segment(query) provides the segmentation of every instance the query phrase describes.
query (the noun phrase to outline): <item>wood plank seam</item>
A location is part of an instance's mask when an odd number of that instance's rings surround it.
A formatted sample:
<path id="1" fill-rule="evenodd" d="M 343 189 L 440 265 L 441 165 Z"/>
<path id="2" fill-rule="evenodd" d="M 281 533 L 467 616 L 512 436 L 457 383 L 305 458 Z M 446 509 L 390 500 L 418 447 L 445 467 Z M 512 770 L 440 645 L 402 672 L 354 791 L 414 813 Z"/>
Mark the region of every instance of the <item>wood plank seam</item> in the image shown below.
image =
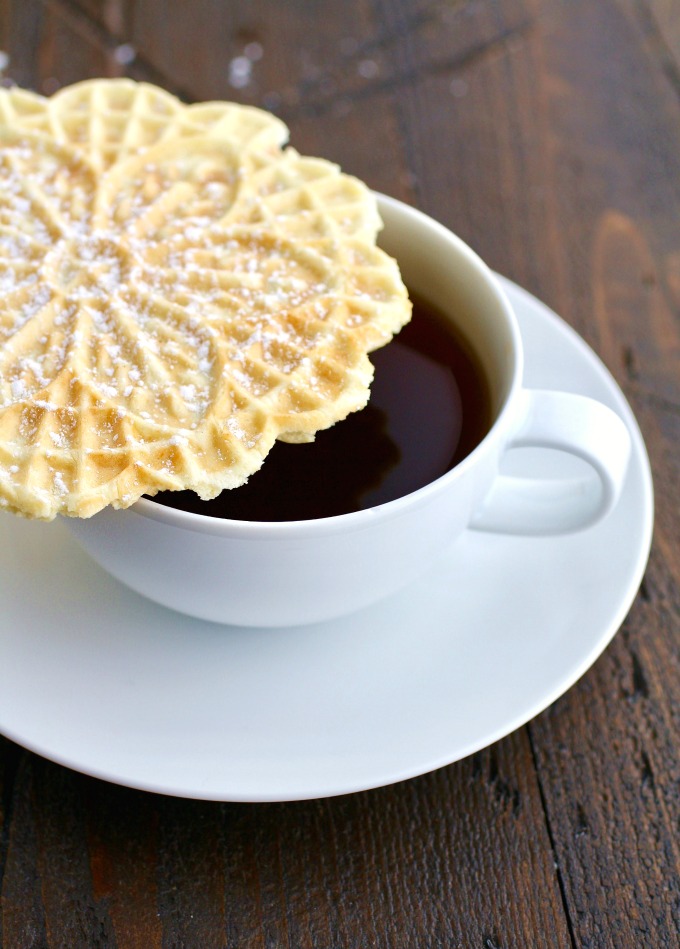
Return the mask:
<path id="1" fill-rule="evenodd" d="M 561 900 L 569 936 L 573 949 L 578 949 L 575 932 L 568 901 L 562 867 L 559 861 L 554 833 L 549 815 L 546 797 L 537 756 L 531 721 L 526 726 L 527 735 L 534 768 L 535 778 L 543 811 L 546 830 L 549 840 L 556 873 Z"/>

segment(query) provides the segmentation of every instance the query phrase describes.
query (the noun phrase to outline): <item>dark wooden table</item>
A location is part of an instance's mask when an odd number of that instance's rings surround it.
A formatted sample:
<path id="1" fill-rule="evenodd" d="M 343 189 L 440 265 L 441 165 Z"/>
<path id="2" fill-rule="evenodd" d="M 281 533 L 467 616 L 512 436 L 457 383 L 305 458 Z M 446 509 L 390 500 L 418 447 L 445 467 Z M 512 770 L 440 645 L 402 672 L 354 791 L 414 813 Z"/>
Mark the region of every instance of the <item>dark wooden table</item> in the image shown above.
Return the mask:
<path id="1" fill-rule="evenodd" d="M 208 803 L 166 798 L 106 784 L 51 764 L 0 737 L 0 943 L 7 949 L 34 947 L 352 947 L 656 947 L 677 946 L 680 921 L 680 761 L 677 748 L 680 698 L 680 544 L 680 5 L 674 0 L 255 0 L 247 4 L 214 0 L 4 0 L 0 6 L 0 47 L 8 53 L 3 76 L 45 94 L 84 77 L 125 75 L 158 83 L 188 100 L 223 98 L 265 106 L 287 120 L 298 151 L 330 157 L 377 189 L 419 206 L 459 233 L 494 267 L 538 295 L 573 325 L 606 362 L 637 412 L 655 472 L 657 523 L 651 560 L 638 598 L 614 642 L 580 682 L 533 722 L 487 750 L 428 775 L 391 787 L 336 799 L 271 805 Z"/>

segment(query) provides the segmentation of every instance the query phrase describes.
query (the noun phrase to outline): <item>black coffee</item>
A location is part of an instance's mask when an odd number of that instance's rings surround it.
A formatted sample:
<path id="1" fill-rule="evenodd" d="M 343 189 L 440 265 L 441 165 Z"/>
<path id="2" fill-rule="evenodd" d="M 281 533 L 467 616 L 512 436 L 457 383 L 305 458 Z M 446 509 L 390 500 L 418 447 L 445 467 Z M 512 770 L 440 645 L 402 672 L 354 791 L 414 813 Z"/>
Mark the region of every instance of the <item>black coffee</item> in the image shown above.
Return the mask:
<path id="1" fill-rule="evenodd" d="M 153 500 L 168 506 L 215 517 L 256 521 L 281 521 L 320 518 L 364 509 L 396 499 L 438 478 L 468 455 L 489 430 L 491 419 L 489 388 L 471 348 L 442 315 L 416 297 L 412 320 L 389 345 L 370 356 L 376 368 L 369 405 L 328 430 L 319 432 L 314 443 L 298 445 L 276 443 L 261 468 L 244 486 L 223 492 L 212 501 L 203 501 L 191 491 L 158 493 Z"/>

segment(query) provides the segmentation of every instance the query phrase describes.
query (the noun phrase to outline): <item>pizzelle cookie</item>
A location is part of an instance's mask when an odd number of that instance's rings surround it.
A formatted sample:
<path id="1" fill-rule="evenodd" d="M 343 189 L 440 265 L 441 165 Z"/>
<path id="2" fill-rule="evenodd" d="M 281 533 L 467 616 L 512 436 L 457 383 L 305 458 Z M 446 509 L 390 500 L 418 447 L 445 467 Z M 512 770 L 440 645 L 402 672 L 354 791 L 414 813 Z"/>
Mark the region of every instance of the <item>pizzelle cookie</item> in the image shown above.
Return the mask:
<path id="1" fill-rule="evenodd" d="M 263 110 L 227 102 L 210 102 L 185 105 L 173 95 L 155 86 L 126 79 L 94 79 L 68 86 L 48 98 L 17 87 L 0 89 L 0 124 L 19 130 L 39 132 L 50 136 L 54 141 L 72 145 L 88 158 L 99 172 L 120 160 L 165 140 L 215 133 L 229 140 L 236 148 L 275 154 L 288 139 L 288 130 L 283 122 Z"/>
<path id="2" fill-rule="evenodd" d="M 374 245 L 380 223 L 374 199 L 366 187 L 327 162 L 279 149 L 286 129 L 274 118 L 247 108 L 239 124 L 239 106 L 224 104 L 186 107 L 171 98 L 166 117 L 140 144 L 133 140 L 131 115 L 142 112 L 139 99 L 166 104 L 166 93 L 120 80 L 104 80 L 65 90 L 51 101 L 16 91 L 0 96 L 0 290 L 0 507 L 43 520 L 61 514 L 88 517 L 109 504 L 119 509 L 157 491 L 191 489 L 206 499 L 240 485 L 259 468 L 276 439 L 303 442 L 366 404 L 373 372 L 367 353 L 388 341 L 410 317 L 410 304 L 395 262 Z M 88 122 L 78 131 L 62 117 L 78 113 L 77 101 L 87 101 Z M 129 117 L 108 129 L 113 102 Z"/>

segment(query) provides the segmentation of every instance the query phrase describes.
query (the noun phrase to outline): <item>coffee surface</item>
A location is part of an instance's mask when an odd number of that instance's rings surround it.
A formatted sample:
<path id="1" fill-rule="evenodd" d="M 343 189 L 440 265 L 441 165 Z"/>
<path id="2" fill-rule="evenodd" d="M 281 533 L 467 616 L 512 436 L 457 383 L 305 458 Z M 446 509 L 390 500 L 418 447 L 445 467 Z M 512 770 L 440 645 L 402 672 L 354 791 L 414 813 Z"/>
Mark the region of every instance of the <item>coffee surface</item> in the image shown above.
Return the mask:
<path id="1" fill-rule="evenodd" d="M 414 297 L 413 319 L 389 345 L 371 355 L 376 369 L 370 402 L 365 409 L 317 435 L 314 443 L 294 445 L 278 442 L 262 466 L 246 484 L 206 502 L 190 491 L 158 493 L 153 500 L 167 506 L 214 517 L 256 521 L 281 521 L 315 519 L 352 512 L 394 500 L 438 478 L 468 455 L 489 431 L 491 415 L 488 386 L 474 353 L 450 322 L 424 301 Z"/>

